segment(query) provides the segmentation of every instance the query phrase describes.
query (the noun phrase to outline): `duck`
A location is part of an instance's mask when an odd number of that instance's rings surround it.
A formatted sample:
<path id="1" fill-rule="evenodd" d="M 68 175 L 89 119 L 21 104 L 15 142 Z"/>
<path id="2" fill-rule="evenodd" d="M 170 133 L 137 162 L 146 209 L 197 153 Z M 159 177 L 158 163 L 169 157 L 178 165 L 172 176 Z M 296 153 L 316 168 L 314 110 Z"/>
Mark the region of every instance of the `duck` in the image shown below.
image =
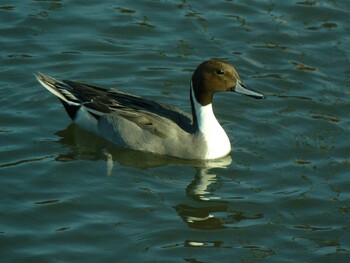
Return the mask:
<path id="1" fill-rule="evenodd" d="M 155 101 L 135 95 L 123 92 L 113 88 L 108 89 L 85 83 L 68 80 L 59 80 L 39 72 L 34 74 L 39 83 L 60 100 L 72 121 L 81 127 L 100 136 L 114 144 L 136 150 L 183 159 L 198 160 L 212 160 L 227 156 L 231 151 L 231 144 L 228 136 L 214 115 L 212 103 L 214 94 L 220 92 L 233 92 L 241 94 L 257 99 L 261 99 L 265 97 L 262 93 L 249 88 L 243 84 L 236 70 L 230 63 L 216 59 L 209 59 L 198 65 L 191 77 L 189 97 L 192 111 L 191 115 L 173 106 Z"/>

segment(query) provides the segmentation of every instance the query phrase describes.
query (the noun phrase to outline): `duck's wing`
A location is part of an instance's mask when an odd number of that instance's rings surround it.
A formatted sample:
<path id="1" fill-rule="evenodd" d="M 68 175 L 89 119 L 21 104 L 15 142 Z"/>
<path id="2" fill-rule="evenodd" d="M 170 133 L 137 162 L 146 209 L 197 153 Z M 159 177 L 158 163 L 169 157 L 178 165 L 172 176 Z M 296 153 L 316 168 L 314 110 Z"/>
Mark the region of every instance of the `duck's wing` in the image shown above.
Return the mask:
<path id="1" fill-rule="evenodd" d="M 172 106 L 122 92 L 115 89 L 104 89 L 93 85 L 67 80 L 60 81 L 41 73 L 35 75 L 39 82 L 52 93 L 58 97 L 62 102 L 70 117 L 74 120 L 78 110 L 82 107 L 88 112 L 96 118 L 109 116 L 110 121 L 115 115 L 126 119 L 136 124 L 140 127 L 146 130 L 151 131 L 157 135 L 164 134 L 158 128 L 164 126 L 159 124 L 170 121 L 189 133 L 192 128 L 192 119 L 188 114 Z"/>

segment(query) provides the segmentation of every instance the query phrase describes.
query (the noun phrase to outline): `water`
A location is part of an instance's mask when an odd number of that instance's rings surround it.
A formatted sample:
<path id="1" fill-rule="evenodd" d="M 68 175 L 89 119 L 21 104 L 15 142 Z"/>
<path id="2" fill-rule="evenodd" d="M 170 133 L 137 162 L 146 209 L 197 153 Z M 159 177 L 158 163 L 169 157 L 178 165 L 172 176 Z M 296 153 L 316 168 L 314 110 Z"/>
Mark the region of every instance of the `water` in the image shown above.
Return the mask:
<path id="1" fill-rule="evenodd" d="M 349 181 L 350 155 L 349 76 L 349 1 L 184 1 L 105 1 L 2 1 L 0 5 L 0 54 L 1 58 L 0 79 L 0 262 L 348 262 L 350 255 L 350 185 Z M 234 94 L 217 94 L 214 103 L 215 113 L 230 137 L 233 147 L 231 155 L 218 163 L 203 164 L 150 155 L 113 146 L 71 124 L 60 103 L 37 83 L 31 73 L 41 71 L 56 77 L 85 81 L 106 87 L 114 87 L 173 105 L 189 112 L 188 87 L 192 71 L 201 61 L 213 57 L 224 59 L 234 64 L 246 85 L 265 93 L 267 99 L 260 101 Z"/>

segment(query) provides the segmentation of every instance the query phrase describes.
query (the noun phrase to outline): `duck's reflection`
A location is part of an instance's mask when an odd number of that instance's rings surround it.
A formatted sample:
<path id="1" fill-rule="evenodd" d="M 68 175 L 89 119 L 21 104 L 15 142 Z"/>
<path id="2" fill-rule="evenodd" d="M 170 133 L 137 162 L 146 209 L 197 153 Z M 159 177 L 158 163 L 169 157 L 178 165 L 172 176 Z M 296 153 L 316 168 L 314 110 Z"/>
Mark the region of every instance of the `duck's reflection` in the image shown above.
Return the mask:
<path id="1" fill-rule="evenodd" d="M 167 165 L 184 166 L 184 165 L 191 166 L 196 168 L 196 172 L 192 181 L 186 188 L 186 194 L 187 198 L 185 203 L 175 205 L 174 208 L 183 221 L 191 228 L 207 230 L 224 228 L 242 220 L 251 219 L 257 219 L 257 216 L 246 216 L 244 212 L 236 211 L 231 211 L 229 202 L 221 198 L 217 193 L 221 186 L 220 180 L 216 172 L 221 170 L 216 168 L 224 168 L 230 165 L 232 161 L 230 156 L 216 160 L 210 161 L 195 161 L 182 160 L 169 157 L 154 155 L 115 146 L 108 148 L 109 143 L 102 139 L 79 128 L 78 126 L 72 124 L 64 130 L 56 133 L 60 138 L 58 142 L 70 148 L 68 153 L 57 156 L 56 160 L 61 161 L 66 161 L 79 159 L 98 160 L 105 159 L 107 166 L 106 172 L 108 176 L 113 173 L 114 165 L 118 163 L 124 166 L 139 168 L 148 168 Z"/>
<path id="2" fill-rule="evenodd" d="M 213 195 L 215 194 L 215 186 L 217 182 L 217 174 L 212 173 L 211 174 L 210 169 L 204 168 L 199 168 L 196 174 L 194 179 L 191 184 L 189 184 L 186 190 L 188 196 L 195 200 L 202 201 L 216 200 L 221 199 L 219 198 L 221 197 Z"/>
<path id="3" fill-rule="evenodd" d="M 188 198 L 194 200 L 188 204 L 181 204 L 174 206 L 178 214 L 191 228 L 204 229 L 218 229 L 223 228 L 222 220 L 214 216 L 214 213 L 225 212 L 228 208 L 227 202 L 223 201 L 220 197 L 215 195 L 215 190 L 218 183 L 217 175 L 210 172 L 210 169 L 206 168 L 198 168 L 193 181 L 186 187 L 186 193 Z"/>

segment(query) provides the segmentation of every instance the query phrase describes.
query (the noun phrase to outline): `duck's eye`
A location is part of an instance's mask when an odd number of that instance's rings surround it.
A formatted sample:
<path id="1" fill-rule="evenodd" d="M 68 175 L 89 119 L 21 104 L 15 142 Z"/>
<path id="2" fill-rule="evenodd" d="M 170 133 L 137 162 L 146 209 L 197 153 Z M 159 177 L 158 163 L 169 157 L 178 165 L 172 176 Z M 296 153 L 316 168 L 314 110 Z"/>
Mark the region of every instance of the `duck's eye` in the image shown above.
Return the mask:
<path id="1" fill-rule="evenodd" d="M 217 71 L 216 69 L 216 74 L 220 75 L 224 75 L 224 70 L 220 69 L 218 69 Z"/>

